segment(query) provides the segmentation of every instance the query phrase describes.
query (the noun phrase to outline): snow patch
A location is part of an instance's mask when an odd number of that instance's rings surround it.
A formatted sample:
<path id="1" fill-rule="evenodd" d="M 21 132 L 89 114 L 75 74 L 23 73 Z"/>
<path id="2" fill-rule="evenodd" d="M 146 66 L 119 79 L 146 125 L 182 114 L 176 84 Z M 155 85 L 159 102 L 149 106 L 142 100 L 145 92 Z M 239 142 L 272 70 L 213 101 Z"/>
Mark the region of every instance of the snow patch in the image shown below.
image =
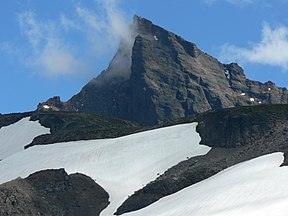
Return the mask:
<path id="1" fill-rule="evenodd" d="M 34 146 L 24 151 L 15 154 L 0 162 L 0 183 L 2 183 L 19 177 L 26 177 L 30 174 L 37 171 L 52 168 L 65 168 L 68 174 L 78 172 L 88 175 L 95 180 L 109 193 L 110 199 L 110 204 L 101 214 L 101 216 L 111 216 L 116 210 L 128 197 L 148 183 L 162 174 L 169 168 L 190 157 L 206 154 L 211 148 L 204 145 L 199 145 L 201 139 L 196 130 L 197 123 L 185 124 L 139 133 L 114 139 L 109 139 L 72 142 L 41 146 Z"/>
<path id="2" fill-rule="evenodd" d="M 254 216 L 258 215 L 273 216 L 286 216 L 288 209 L 288 186 L 287 182 L 288 176 L 288 167 L 279 167 L 284 160 L 283 153 L 274 153 L 272 154 L 263 156 L 231 167 L 203 181 L 193 185 L 169 196 L 163 198 L 157 202 L 143 209 L 122 215 L 125 216 L 148 216 L 146 215 L 161 216 L 189 215 L 198 216 Z"/>
<path id="3" fill-rule="evenodd" d="M 0 130 L 0 159 L 4 159 L 13 154 L 17 152 L 22 151 L 24 150 L 24 146 L 30 144 L 33 140 L 36 137 L 40 135 L 50 133 L 50 129 L 44 127 L 40 125 L 38 121 L 29 121 L 30 117 L 26 117 L 15 123 L 11 125 L 4 127 L 3 126 Z"/>
<path id="4" fill-rule="evenodd" d="M 250 98 L 250 102 L 254 102 L 256 100 L 254 98 Z"/>
<path id="5" fill-rule="evenodd" d="M 225 69 L 225 75 L 228 80 L 230 80 L 231 76 L 230 78 L 230 74 L 229 70 Z"/>
<path id="6" fill-rule="evenodd" d="M 43 105 L 43 108 L 46 109 L 50 109 L 50 106 L 48 105 Z"/>
<path id="7" fill-rule="evenodd" d="M 242 93 L 239 95 L 244 96 L 246 95 L 246 93 Z"/>
<path id="8" fill-rule="evenodd" d="M 159 40 L 157 36 L 155 34 L 153 37 L 155 41 L 158 41 Z"/>

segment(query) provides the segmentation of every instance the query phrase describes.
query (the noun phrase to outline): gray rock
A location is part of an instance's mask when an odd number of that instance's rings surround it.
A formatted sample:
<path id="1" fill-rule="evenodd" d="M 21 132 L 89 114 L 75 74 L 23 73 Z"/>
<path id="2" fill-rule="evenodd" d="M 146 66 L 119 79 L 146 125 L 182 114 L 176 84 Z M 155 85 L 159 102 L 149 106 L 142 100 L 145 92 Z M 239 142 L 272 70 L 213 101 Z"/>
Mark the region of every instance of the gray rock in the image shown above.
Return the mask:
<path id="1" fill-rule="evenodd" d="M 110 116 L 131 120 L 139 123 L 152 125 L 214 109 L 227 108 L 237 106 L 246 106 L 262 104 L 280 104 L 287 103 L 288 97 L 288 91 L 284 88 L 279 88 L 272 82 L 263 83 L 246 79 L 243 69 L 235 63 L 223 64 L 216 59 L 200 50 L 197 46 L 143 18 L 135 16 L 134 25 L 136 35 L 133 44 L 122 41 L 118 50 L 107 70 L 103 71 L 98 77 L 92 80 L 77 94 L 63 104 L 59 104 L 60 109 L 73 111 L 94 112 Z"/>
<path id="2" fill-rule="evenodd" d="M 38 172 L 31 175 L 25 179 L 20 178 L 4 184 L 0 185 L 0 216 L 9 215 L 29 216 L 33 215 L 58 216 L 81 216 L 79 215 L 87 216 L 91 215 L 96 216 L 109 204 L 107 192 L 87 176 L 78 173 L 69 175 L 62 168 L 57 170 L 47 170 Z"/>

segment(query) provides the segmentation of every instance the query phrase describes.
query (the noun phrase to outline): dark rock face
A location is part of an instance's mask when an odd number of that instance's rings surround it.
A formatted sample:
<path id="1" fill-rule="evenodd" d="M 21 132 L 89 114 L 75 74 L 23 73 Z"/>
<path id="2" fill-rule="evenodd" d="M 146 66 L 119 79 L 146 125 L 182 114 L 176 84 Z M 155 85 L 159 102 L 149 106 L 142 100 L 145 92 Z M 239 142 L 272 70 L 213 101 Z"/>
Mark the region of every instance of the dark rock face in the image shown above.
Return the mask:
<path id="1" fill-rule="evenodd" d="M 64 112 L 60 111 L 55 112 L 51 111 L 47 112 L 37 111 L 32 114 L 31 119 L 33 121 L 39 120 L 40 124 L 50 129 L 51 134 L 47 134 L 41 135 L 37 137 L 29 144 L 24 148 L 27 148 L 36 145 L 42 145 L 63 142 L 82 140 L 100 139 L 107 138 L 113 138 L 130 134 L 141 130 L 142 126 L 132 122 L 125 120 L 117 119 L 109 117 L 102 116 L 95 113 Z"/>
<path id="2" fill-rule="evenodd" d="M 286 89 L 277 87 L 272 82 L 262 83 L 246 79 L 242 68 L 234 63 L 226 65 L 221 63 L 216 59 L 203 52 L 195 45 L 145 19 L 136 16 L 134 22 L 136 35 L 133 44 L 122 42 L 115 56 L 111 62 L 107 70 L 103 71 L 99 76 L 91 81 L 77 94 L 64 104 L 58 104 L 59 108 L 74 111 L 95 112 L 106 115 L 126 119 L 145 124 L 156 124 L 193 114 L 201 113 L 207 110 L 260 104 L 276 104 L 287 103 L 288 93 Z"/>
<path id="3" fill-rule="evenodd" d="M 265 109 L 265 106 L 257 107 L 256 109 L 253 107 L 238 107 L 234 109 L 227 109 L 209 112 L 202 116 L 197 127 L 197 131 L 201 134 L 201 142 L 213 147 L 233 148 L 251 144 L 259 139 L 266 133 L 273 130 L 275 124 L 283 118 L 283 121 L 287 121 L 286 113 L 284 112 L 277 113 L 277 118 L 274 122 L 273 115 L 277 110 L 279 106 L 275 105 L 275 110 Z M 286 110 L 287 106 L 283 106 L 286 108 L 283 110 Z"/>
<path id="4" fill-rule="evenodd" d="M 1 114 L 0 117 L 0 128 L 6 126 L 8 126 L 15 123 L 23 118 L 31 116 L 33 112 L 27 112 L 23 113 L 19 113 L 5 114 Z"/>
<path id="5" fill-rule="evenodd" d="M 58 170 L 48 170 L 35 173 L 24 179 L 18 179 L 4 184 L 0 186 L 0 215 L 24 215 L 43 215 L 47 216 L 49 215 L 58 216 L 73 215 L 78 216 L 83 215 L 99 215 L 102 210 L 109 204 L 108 198 L 109 198 L 108 194 L 90 178 L 82 174 L 77 174 L 67 175 L 63 168 Z"/>
<path id="6" fill-rule="evenodd" d="M 181 120 L 184 122 L 195 121 L 199 122 L 197 129 L 201 137 L 201 143 L 213 147 L 206 155 L 194 157 L 180 163 L 169 169 L 162 175 L 128 198 L 118 209 L 116 213 L 118 215 L 128 212 L 137 210 L 147 206 L 165 196 L 175 193 L 184 188 L 208 178 L 224 169 L 239 163 L 267 154 L 275 152 L 284 152 L 285 159 L 282 166 L 288 165 L 288 115 L 288 105 L 260 105 L 262 106 L 242 107 L 213 111 L 208 112 L 194 118 Z"/>

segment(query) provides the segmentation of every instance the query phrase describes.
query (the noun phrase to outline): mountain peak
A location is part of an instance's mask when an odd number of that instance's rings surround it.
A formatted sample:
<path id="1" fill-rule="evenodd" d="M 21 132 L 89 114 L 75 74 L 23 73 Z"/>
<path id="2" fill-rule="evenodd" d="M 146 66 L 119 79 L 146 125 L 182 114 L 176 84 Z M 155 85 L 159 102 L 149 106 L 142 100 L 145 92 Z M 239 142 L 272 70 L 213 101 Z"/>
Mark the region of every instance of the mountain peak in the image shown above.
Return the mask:
<path id="1" fill-rule="evenodd" d="M 105 115 L 131 120 L 145 124 L 156 124 L 186 116 L 204 112 L 208 110 L 225 108 L 237 106 L 246 106 L 262 104 L 288 103 L 288 91 L 268 82 L 264 83 L 248 80 L 245 76 L 243 69 L 237 63 L 223 64 L 211 56 L 203 52 L 194 44 L 173 33 L 166 30 L 139 16 L 135 15 L 134 20 L 135 34 L 131 43 L 120 43 L 119 49 L 106 70 L 102 72 L 99 76 L 91 81 L 77 94 L 64 104 L 64 110 L 94 112 Z"/>
<path id="2" fill-rule="evenodd" d="M 138 31 L 140 33 L 147 32 L 151 32 L 152 28 L 152 26 L 155 26 L 150 20 L 143 18 L 139 16 L 135 15 L 134 18 L 134 25 L 135 25 L 137 29 L 136 31 Z"/>

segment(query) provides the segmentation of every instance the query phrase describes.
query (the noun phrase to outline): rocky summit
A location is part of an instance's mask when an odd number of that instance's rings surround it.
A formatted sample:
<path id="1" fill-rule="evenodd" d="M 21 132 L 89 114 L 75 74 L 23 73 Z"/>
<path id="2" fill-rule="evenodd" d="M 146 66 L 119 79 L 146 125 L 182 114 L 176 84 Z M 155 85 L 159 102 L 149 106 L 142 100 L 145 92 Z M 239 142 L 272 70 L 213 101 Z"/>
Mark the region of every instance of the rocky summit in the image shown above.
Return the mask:
<path id="1" fill-rule="evenodd" d="M 105 115 L 131 120 L 139 123 L 152 125 L 214 109 L 263 104 L 283 104 L 288 102 L 288 89 L 278 87 L 272 82 L 263 83 L 247 79 L 241 67 L 237 63 L 223 64 L 216 59 L 200 50 L 195 44 L 187 41 L 179 36 L 164 29 L 141 17 L 135 16 L 130 39 L 121 41 L 119 48 L 108 68 L 97 77 L 84 86 L 82 90 L 66 102 L 62 103 L 59 98 L 50 99 L 37 107 L 41 109 L 65 110 L 81 112 L 94 112 Z"/>

